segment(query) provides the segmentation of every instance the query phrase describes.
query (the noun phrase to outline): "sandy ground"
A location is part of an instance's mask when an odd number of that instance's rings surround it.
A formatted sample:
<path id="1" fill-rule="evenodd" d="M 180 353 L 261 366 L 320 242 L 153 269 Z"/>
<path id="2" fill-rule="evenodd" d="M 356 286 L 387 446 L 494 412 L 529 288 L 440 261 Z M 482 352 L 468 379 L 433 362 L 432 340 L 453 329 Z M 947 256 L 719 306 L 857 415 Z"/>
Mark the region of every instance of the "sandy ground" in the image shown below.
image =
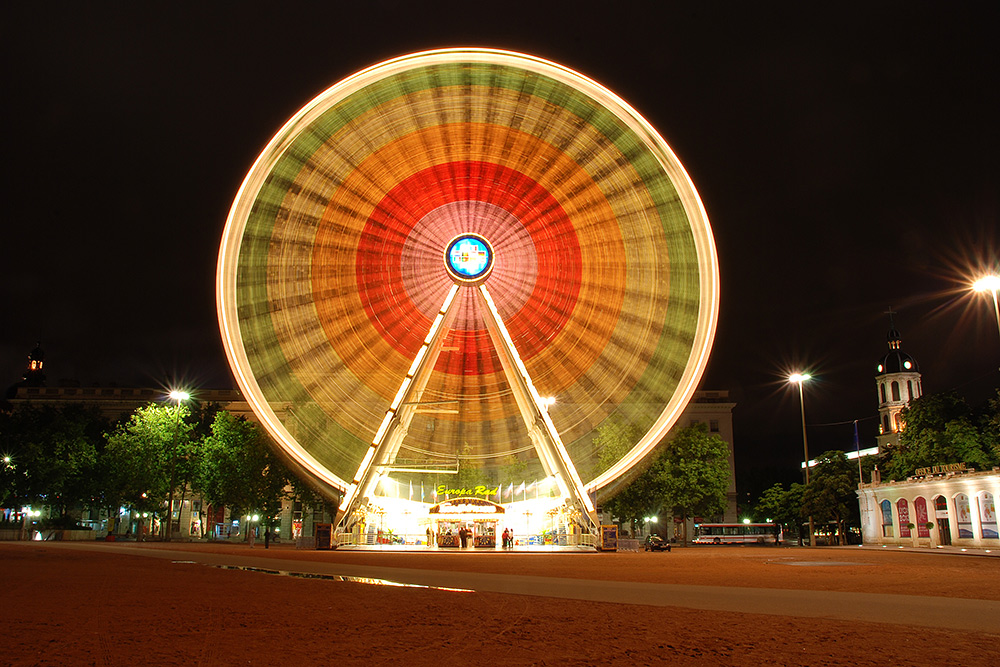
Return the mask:
<path id="1" fill-rule="evenodd" d="M 115 543 L 94 553 L 40 543 L 22 544 L 0 543 L 1 663 L 13 665 L 298 665 L 302 664 L 507 665 L 995 665 L 1000 664 L 1000 618 L 994 634 L 872 623 L 595 602 L 479 592 L 464 593 L 289 577 L 116 553 Z M 677 549 L 670 553 L 567 554 L 315 552 L 280 547 L 267 550 L 239 545 L 145 543 L 144 549 L 180 548 L 190 551 L 392 567 L 620 581 L 898 594 L 1000 600 L 1000 558 L 870 549 L 829 549 L 717 547 Z"/>

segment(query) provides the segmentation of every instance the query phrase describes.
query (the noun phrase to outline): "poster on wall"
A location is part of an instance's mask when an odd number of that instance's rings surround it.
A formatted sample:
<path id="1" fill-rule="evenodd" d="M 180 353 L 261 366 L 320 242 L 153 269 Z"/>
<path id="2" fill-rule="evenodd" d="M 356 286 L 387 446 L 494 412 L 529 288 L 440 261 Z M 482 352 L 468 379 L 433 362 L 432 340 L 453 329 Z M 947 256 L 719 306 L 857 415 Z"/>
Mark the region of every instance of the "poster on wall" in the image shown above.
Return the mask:
<path id="1" fill-rule="evenodd" d="M 899 518 L 900 528 L 900 537 L 911 537 L 911 530 L 909 526 L 910 521 L 908 503 L 905 499 L 900 499 L 897 503 L 897 510 Z"/>
<path id="2" fill-rule="evenodd" d="M 886 537 L 892 537 L 893 535 L 892 506 L 890 500 L 883 500 L 880 504 L 882 516 L 883 536 Z"/>
<path id="3" fill-rule="evenodd" d="M 998 528 L 997 519 L 993 495 L 987 492 L 979 499 L 982 528 L 982 533 L 984 538 L 988 538 L 997 539 L 1000 535 Z"/>
<path id="4" fill-rule="evenodd" d="M 958 533 L 959 539 L 972 539 L 974 535 L 971 517 L 970 501 L 966 494 L 962 493 L 956 495 L 955 499 L 957 515 Z"/>
<path id="5" fill-rule="evenodd" d="M 929 538 L 930 534 L 927 525 L 929 520 L 928 516 L 926 500 L 922 497 L 918 497 L 914 502 L 916 524 L 918 537 L 925 538 Z"/>

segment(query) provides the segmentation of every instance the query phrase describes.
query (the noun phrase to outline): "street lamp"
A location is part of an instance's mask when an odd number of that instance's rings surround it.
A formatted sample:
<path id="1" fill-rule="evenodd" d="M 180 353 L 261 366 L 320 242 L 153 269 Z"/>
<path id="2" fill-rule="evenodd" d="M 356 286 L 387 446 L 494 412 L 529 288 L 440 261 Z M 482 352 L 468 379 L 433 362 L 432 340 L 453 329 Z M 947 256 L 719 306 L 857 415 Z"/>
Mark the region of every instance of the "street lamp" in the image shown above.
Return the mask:
<path id="1" fill-rule="evenodd" d="M 648 524 L 652 523 L 654 524 L 658 523 L 658 516 L 644 516 L 645 531 L 649 534 L 647 535 L 652 535 L 654 527 L 653 527 Z"/>
<path id="2" fill-rule="evenodd" d="M 810 481 L 809 466 L 809 459 L 804 404 L 803 390 L 802 386 L 805 381 L 809 380 L 811 376 L 809 374 L 793 373 L 788 378 L 789 382 L 797 384 L 799 393 L 801 414 L 803 444 L 805 460 L 805 465 L 806 487 L 808 487 Z M 810 513 L 809 520 L 810 546 L 815 547 L 816 545 L 813 516 Z"/>
<path id="3" fill-rule="evenodd" d="M 988 291 L 992 293 L 993 302 L 998 328 L 998 332 L 1000 332 L 1000 303 L 998 303 L 998 291 L 1000 291 L 1000 278 L 996 275 L 986 275 L 975 281 L 972 286 L 973 290 L 980 292 L 984 292 Z"/>
<path id="4" fill-rule="evenodd" d="M 177 402 L 176 409 L 173 448 L 171 459 L 171 465 L 170 486 L 168 500 L 168 511 L 164 541 L 170 541 L 173 530 L 173 521 L 174 493 L 177 451 L 179 434 L 180 414 L 181 402 L 190 399 L 190 394 L 186 392 L 178 390 L 172 390 L 169 394 L 169 398 Z"/>

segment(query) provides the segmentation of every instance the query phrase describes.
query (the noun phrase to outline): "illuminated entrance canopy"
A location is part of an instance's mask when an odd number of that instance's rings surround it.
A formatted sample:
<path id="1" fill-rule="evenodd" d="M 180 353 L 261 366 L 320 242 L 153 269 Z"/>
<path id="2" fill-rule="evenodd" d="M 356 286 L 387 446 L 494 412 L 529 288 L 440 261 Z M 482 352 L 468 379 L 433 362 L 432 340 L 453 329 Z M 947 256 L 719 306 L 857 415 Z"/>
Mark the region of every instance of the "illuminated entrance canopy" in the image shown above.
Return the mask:
<path id="1" fill-rule="evenodd" d="M 487 500 L 476 498 L 456 498 L 439 503 L 430 507 L 428 513 L 432 515 L 440 514 L 443 515 L 465 515 L 472 514 L 476 515 L 493 514 L 504 514 L 506 509 L 501 505 Z"/>

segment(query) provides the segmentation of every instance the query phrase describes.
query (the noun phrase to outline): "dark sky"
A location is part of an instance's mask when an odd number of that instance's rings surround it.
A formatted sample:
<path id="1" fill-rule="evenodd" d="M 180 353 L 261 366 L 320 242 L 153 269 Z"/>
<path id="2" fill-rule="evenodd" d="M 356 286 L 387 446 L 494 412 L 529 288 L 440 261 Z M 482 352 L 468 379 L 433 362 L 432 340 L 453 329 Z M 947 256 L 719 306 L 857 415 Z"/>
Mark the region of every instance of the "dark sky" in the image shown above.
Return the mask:
<path id="1" fill-rule="evenodd" d="M 266 10 L 251 3 L 221 2 L 209 10 L 172 3 L 115 4 L 53 3 L 4 11 L 4 218 L 0 257 L 0 385 L 18 381 L 34 341 L 42 340 L 50 386 L 63 379 L 150 387 L 177 378 L 204 388 L 232 386 L 216 323 L 214 283 L 218 246 L 228 209 L 251 163 L 275 131 L 314 95 L 363 67 L 415 50 L 472 44 L 527 52 L 560 62 L 590 76 L 624 97 L 659 130 L 687 168 L 707 207 L 718 245 L 722 279 L 720 328 L 704 388 L 728 389 L 736 401 L 737 452 L 745 482 L 794 472 L 801 454 L 797 396 L 782 379 L 792 369 L 807 368 L 817 376 L 805 394 L 812 452 L 851 445 L 849 425 L 827 426 L 860 418 L 864 445 L 874 445 L 874 363 L 884 352 L 890 305 L 906 350 L 922 365 L 925 393 L 954 389 L 981 403 L 999 383 L 1000 341 L 990 304 L 966 291 L 968 275 L 1000 262 L 998 10 L 995 3 L 840 3 L 827 13 L 783 3 L 533 3 L 490 4 L 488 16 L 473 3 L 368 2 L 366 10 L 343 11 L 333 3 L 278 3 Z"/>

